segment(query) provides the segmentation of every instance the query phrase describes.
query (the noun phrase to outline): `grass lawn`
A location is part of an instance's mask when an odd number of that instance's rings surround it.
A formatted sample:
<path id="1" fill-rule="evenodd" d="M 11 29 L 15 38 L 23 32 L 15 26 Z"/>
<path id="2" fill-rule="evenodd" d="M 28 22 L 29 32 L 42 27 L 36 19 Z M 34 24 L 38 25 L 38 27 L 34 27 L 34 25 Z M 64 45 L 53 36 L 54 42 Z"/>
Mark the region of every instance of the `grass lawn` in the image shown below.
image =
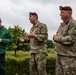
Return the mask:
<path id="1" fill-rule="evenodd" d="M 16 55 L 17 57 L 24 56 L 29 56 L 30 54 L 30 52 L 28 51 L 20 51 L 22 50 L 18 51 L 17 50 Z M 47 48 L 47 52 L 48 56 L 55 56 L 57 54 L 54 53 L 54 49 L 49 48 L 48 50 Z M 12 51 L 6 51 L 6 55 L 10 55 L 15 56 L 15 51 L 14 50 Z"/>
<path id="2" fill-rule="evenodd" d="M 26 51 L 17 51 L 16 54 L 17 57 L 24 56 L 29 56 L 29 50 L 28 52 Z M 14 56 L 15 56 L 15 51 L 6 51 L 6 57 L 7 55 Z"/>

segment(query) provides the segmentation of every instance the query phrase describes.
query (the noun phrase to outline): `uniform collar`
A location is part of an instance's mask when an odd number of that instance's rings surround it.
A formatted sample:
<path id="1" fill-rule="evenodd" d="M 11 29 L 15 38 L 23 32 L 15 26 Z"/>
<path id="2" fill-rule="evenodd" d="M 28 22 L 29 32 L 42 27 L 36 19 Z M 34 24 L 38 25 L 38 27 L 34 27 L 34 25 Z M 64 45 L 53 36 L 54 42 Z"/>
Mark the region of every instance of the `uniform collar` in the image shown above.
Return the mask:
<path id="1" fill-rule="evenodd" d="M 39 24 L 39 20 L 36 25 L 33 25 L 33 27 L 37 27 Z"/>
<path id="2" fill-rule="evenodd" d="M 61 23 L 63 25 L 67 25 L 72 19 L 72 17 L 70 20 L 65 22 Z"/>

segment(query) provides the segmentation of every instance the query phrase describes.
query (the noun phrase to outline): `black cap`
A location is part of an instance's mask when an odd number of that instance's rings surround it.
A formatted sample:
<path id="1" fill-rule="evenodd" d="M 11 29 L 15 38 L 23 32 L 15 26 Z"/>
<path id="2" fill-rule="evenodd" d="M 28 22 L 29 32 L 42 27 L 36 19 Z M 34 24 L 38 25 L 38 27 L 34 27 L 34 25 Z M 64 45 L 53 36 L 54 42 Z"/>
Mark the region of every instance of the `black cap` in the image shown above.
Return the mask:
<path id="1" fill-rule="evenodd" d="M 66 10 L 72 11 L 72 8 L 69 6 L 63 6 L 65 7 L 59 6 L 60 11 L 61 10 L 65 10 L 68 11 Z"/>

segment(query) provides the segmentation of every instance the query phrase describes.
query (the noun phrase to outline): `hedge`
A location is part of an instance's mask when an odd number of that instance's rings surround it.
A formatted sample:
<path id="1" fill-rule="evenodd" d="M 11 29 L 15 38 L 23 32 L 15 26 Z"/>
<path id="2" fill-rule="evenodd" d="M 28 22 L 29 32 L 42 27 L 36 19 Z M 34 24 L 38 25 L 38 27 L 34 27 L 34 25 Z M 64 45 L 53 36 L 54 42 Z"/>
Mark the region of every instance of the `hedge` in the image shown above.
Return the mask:
<path id="1" fill-rule="evenodd" d="M 6 67 L 6 75 L 15 75 L 16 73 L 20 75 L 29 75 L 29 60 L 30 62 L 29 57 L 19 57 L 17 58 L 13 56 L 6 56 L 6 63 L 5 61 Z M 55 72 L 55 63 L 56 57 L 54 56 L 50 56 L 49 58 L 49 56 L 45 59 L 47 59 L 46 68 L 48 75 L 56 75 L 54 74 Z"/>

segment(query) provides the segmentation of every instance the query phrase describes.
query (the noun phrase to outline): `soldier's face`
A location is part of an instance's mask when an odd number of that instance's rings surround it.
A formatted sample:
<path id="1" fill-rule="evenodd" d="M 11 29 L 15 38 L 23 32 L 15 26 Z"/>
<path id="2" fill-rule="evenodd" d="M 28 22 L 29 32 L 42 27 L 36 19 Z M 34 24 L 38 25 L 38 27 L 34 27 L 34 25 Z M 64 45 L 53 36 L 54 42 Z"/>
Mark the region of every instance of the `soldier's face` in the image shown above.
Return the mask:
<path id="1" fill-rule="evenodd" d="M 62 10 L 61 9 L 60 15 L 62 20 L 64 20 L 69 17 L 69 15 L 68 11 Z"/>
<path id="2" fill-rule="evenodd" d="M 33 23 L 34 23 L 35 19 L 36 19 L 35 16 L 31 15 L 29 17 L 30 22 Z"/>

